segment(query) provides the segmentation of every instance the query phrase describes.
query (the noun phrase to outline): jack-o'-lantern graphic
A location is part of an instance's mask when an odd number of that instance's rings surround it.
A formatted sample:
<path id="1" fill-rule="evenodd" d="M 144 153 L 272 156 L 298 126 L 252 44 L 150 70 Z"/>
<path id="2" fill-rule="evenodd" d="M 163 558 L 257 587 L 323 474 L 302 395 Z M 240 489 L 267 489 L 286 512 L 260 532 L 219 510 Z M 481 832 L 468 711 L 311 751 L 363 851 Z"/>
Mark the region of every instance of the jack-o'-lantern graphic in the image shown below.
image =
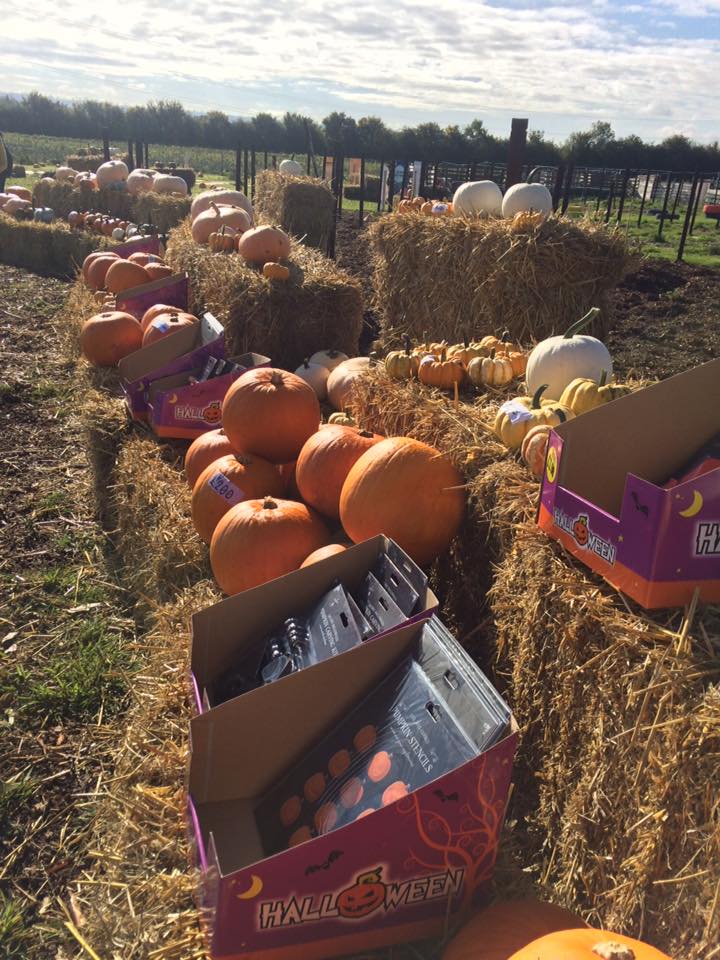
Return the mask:
<path id="1" fill-rule="evenodd" d="M 579 516 L 573 524 L 573 535 L 580 546 L 586 546 L 589 538 L 588 521 L 588 516 Z"/>
<path id="2" fill-rule="evenodd" d="M 379 868 L 357 876 L 355 884 L 347 888 L 340 893 L 337 900 L 337 907 L 339 916 L 350 919 L 357 919 L 366 917 L 384 904 L 385 896 L 385 886 L 381 879 L 382 868 Z"/>
<path id="3" fill-rule="evenodd" d="M 206 406 L 203 410 L 203 418 L 207 423 L 214 424 L 220 423 L 222 419 L 222 406 L 220 401 L 213 401 Z"/>

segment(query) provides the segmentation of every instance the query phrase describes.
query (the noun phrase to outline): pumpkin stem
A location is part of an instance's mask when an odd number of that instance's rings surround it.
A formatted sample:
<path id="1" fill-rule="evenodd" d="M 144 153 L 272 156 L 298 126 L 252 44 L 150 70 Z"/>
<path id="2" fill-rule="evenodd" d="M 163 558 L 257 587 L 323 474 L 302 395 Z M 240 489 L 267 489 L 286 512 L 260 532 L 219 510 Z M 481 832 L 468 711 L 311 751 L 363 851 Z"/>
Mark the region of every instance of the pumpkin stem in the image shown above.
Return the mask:
<path id="1" fill-rule="evenodd" d="M 542 394 L 547 388 L 549 384 L 545 384 L 538 387 L 533 396 L 532 403 L 532 409 L 539 409 L 541 405 L 540 399 Z"/>
<path id="2" fill-rule="evenodd" d="M 307 369 L 309 368 L 309 358 L 305 357 L 307 358 L 304 358 L 303 363 L 304 368 Z"/>
<path id="3" fill-rule="evenodd" d="M 493 347 L 490 351 L 489 358 L 492 360 L 494 360 L 496 351 Z"/>
<path id="4" fill-rule="evenodd" d="M 264 498 L 263 503 L 263 509 L 270 510 L 277 509 L 277 502 L 269 495 Z"/>
<path id="5" fill-rule="evenodd" d="M 563 410 L 559 408 L 554 411 L 560 420 L 561 423 L 567 422 L 567 418 Z"/>
<path id="6" fill-rule="evenodd" d="M 615 941 L 607 941 L 595 945 L 591 951 L 603 960 L 635 960 L 635 952 L 628 946 Z"/>
<path id="7" fill-rule="evenodd" d="M 358 430 L 358 435 L 364 438 L 371 438 L 373 435 L 373 433 L 369 431 L 365 430 Z"/>
<path id="8" fill-rule="evenodd" d="M 501 338 L 501 342 L 506 343 L 512 342 L 511 341 L 511 339 L 510 332 L 506 330 L 502 333 Z"/>
<path id="9" fill-rule="evenodd" d="M 607 372 L 606 370 L 602 370 L 598 386 L 601 387 L 605 386 L 605 385 L 607 381 Z"/>
<path id="10" fill-rule="evenodd" d="M 467 350 L 469 347 L 469 341 L 467 333 L 467 331 L 463 330 L 462 333 L 464 348 Z"/>
<path id="11" fill-rule="evenodd" d="M 592 307 L 584 316 L 569 327 L 563 336 L 563 339 L 567 339 L 571 338 L 588 325 L 601 313 L 600 308 L 596 307 Z"/>

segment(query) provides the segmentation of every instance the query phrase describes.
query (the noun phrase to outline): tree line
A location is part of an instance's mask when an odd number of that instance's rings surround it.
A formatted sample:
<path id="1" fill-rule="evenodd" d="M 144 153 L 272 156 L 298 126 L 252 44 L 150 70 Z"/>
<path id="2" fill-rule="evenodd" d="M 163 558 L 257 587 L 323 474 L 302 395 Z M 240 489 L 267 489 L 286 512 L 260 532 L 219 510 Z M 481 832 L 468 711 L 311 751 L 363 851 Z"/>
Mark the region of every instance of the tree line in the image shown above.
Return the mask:
<path id="1" fill-rule="evenodd" d="M 20 99 L 0 97 L 0 131 L 77 138 L 96 144 L 104 129 L 113 140 L 141 140 L 149 143 L 234 150 L 238 145 L 282 153 L 306 154 L 310 141 L 316 154 L 359 156 L 375 159 L 423 159 L 468 162 L 472 160 L 503 162 L 507 156 L 508 139 L 491 134 L 479 118 L 463 127 L 429 122 L 397 130 L 388 127 L 380 118 L 371 116 L 354 119 L 341 112 L 332 112 L 319 123 L 298 113 L 288 112 L 281 118 L 262 112 L 249 119 L 232 119 L 218 110 L 199 115 L 188 112 L 178 101 L 161 101 L 126 108 L 93 100 L 64 103 L 34 92 Z M 678 133 L 658 143 L 648 143 L 635 135 L 617 137 L 609 123 L 598 121 L 589 130 L 572 133 L 563 144 L 552 142 L 539 130 L 529 131 L 525 160 L 531 165 L 553 165 L 570 161 L 582 166 L 720 171 L 720 148 L 717 142 L 701 145 Z"/>

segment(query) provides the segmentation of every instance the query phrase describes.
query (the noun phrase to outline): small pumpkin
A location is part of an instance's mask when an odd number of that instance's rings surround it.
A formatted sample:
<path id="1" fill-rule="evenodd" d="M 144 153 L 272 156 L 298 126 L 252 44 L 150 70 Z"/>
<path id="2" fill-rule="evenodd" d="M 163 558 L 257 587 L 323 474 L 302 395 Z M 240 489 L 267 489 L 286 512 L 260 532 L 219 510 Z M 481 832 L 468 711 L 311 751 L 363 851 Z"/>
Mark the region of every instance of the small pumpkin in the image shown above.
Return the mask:
<path id="1" fill-rule="evenodd" d="M 444 389 L 452 389 L 455 384 L 461 384 L 465 378 L 465 370 L 460 360 L 455 358 L 445 359 L 444 350 L 439 357 L 430 354 L 420 361 L 418 369 L 418 378 L 423 384 Z"/>
<path id="2" fill-rule="evenodd" d="M 219 521 L 231 507 L 238 503 L 263 496 L 281 496 L 284 491 L 284 482 L 276 467 L 260 457 L 241 454 L 228 454 L 213 462 L 204 470 L 193 487 L 192 500 L 192 520 L 196 531 L 204 542 L 210 543 L 214 531 Z"/>
<path id="3" fill-rule="evenodd" d="M 241 234 L 249 230 L 251 222 L 250 217 L 243 208 L 215 202 L 211 202 L 208 208 L 204 210 L 193 219 L 191 231 L 194 242 L 201 244 L 207 244 L 211 234 L 218 232 L 224 224 Z"/>
<path id="4" fill-rule="evenodd" d="M 537 344 L 528 358 L 526 380 L 528 392 L 533 393 L 542 384 L 546 384 L 546 396 L 558 401 L 565 389 L 574 379 L 587 378 L 596 381 L 600 379 L 603 370 L 607 371 L 608 378 L 612 375 L 613 367 L 608 349 L 599 339 L 579 333 L 600 314 L 599 308 L 592 308 L 587 314 L 569 328 L 563 335 L 550 337 Z"/>
<path id="5" fill-rule="evenodd" d="M 433 207 L 433 201 L 425 201 L 420 208 L 420 212 L 424 215 L 428 216 L 432 213 Z"/>
<path id="6" fill-rule="evenodd" d="M 329 416 L 327 425 L 356 426 L 358 425 L 352 416 L 346 412 L 335 412 Z"/>
<path id="7" fill-rule="evenodd" d="M 191 220 L 195 220 L 199 214 L 208 209 L 212 203 L 243 208 L 252 222 L 254 214 L 252 204 L 245 194 L 240 191 L 232 190 L 206 190 L 193 199 L 190 212 Z"/>
<path id="8" fill-rule="evenodd" d="M 521 446 L 521 457 L 535 479 L 541 479 L 544 472 L 547 449 L 551 427 L 547 424 L 541 424 L 531 428 L 525 436 Z"/>
<path id="9" fill-rule="evenodd" d="M 331 372 L 338 366 L 349 359 L 347 355 L 340 351 L 332 349 L 315 352 L 309 359 L 309 362 L 319 364 L 324 366 Z"/>
<path id="10" fill-rule="evenodd" d="M 137 263 L 133 263 L 128 260 L 120 259 L 111 264 L 105 276 L 105 286 L 108 291 L 117 294 L 134 287 L 148 282 L 150 278 L 148 271 Z"/>
<path id="11" fill-rule="evenodd" d="M 355 357 L 341 363 L 331 371 L 327 384 L 328 398 L 331 405 L 337 410 L 342 410 L 347 406 L 351 399 L 355 381 L 364 376 L 370 366 L 370 359 L 366 357 Z"/>
<path id="12" fill-rule="evenodd" d="M 477 357 L 469 362 L 467 370 L 468 377 L 475 386 L 482 387 L 492 386 L 497 387 L 507 384 L 513 379 L 512 362 L 506 356 L 496 356 L 493 349 L 490 357 Z"/>
<path id="13" fill-rule="evenodd" d="M 82 353 L 89 362 L 97 366 L 108 367 L 116 366 L 121 359 L 140 348 L 142 344 L 142 330 L 137 320 L 131 314 L 109 310 L 93 316 L 84 323 L 80 335 L 80 345 Z"/>
<path id="14" fill-rule="evenodd" d="M 210 563 L 217 583 L 226 594 L 232 595 L 251 588 L 296 570 L 311 553 L 330 542 L 329 532 L 320 515 L 303 504 L 285 500 L 267 497 L 235 504 L 222 518 L 215 529 L 210 546 Z"/>
<path id="15" fill-rule="evenodd" d="M 301 563 L 300 568 L 306 567 L 343 552 L 348 548 L 345 545 L 333 543 L 314 551 Z"/>
<path id="16" fill-rule="evenodd" d="M 208 246 L 211 252 L 230 252 L 235 249 L 237 233 L 235 229 L 223 223 L 220 228 L 209 235 L 208 242 Z"/>
<path id="17" fill-rule="evenodd" d="M 532 397 L 521 397 L 506 401 L 499 408 L 494 427 L 496 435 L 510 450 L 519 450 L 523 440 L 532 427 L 542 424 L 554 426 L 573 418 L 574 414 L 570 409 L 552 401 L 541 402 L 541 397 L 547 386 L 541 385 Z"/>
<path id="18" fill-rule="evenodd" d="M 463 343 L 451 345 L 447 350 L 447 357 L 450 359 L 458 359 L 466 369 L 472 360 L 487 355 L 478 345 L 469 342 L 467 336 L 464 336 Z"/>
<path id="19" fill-rule="evenodd" d="M 508 960 L 672 960 L 669 956 L 648 944 L 618 933 L 588 928 L 579 928 L 550 932 L 522 947 L 510 956 Z"/>
<path id="20" fill-rule="evenodd" d="M 464 481 L 460 473 L 446 457 L 431 446 L 407 437 L 394 437 L 377 442 L 357 460 L 346 478 L 340 497 L 340 518 L 344 529 L 352 541 L 357 543 L 382 533 L 393 539 L 419 564 L 426 564 L 445 551 L 459 529 L 465 508 Z"/>
<path id="21" fill-rule="evenodd" d="M 153 319 L 144 330 L 143 337 L 142 346 L 146 347 L 157 341 L 173 334 L 183 327 L 190 326 L 198 322 L 194 315 L 183 313 L 178 314 L 163 314 Z"/>
<path id="22" fill-rule="evenodd" d="M 327 381 L 329 376 L 329 372 L 325 366 L 311 362 L 306 358 L 300 366 L 296 369 L 295 374 L 310 385 L 315 392 L 319 401 L 323 401 L 327 395 Z"/>
<path id="23" fill-rule="evenodd" d="M 632 388 L 626 385 L 616 384 L 607 384 L 607 371 L 603 370 L 598 382 L 587 378 L 578 378 L 574 380 L 565 388 L 560 399 L 560 403 L 571 408 L 575 414 L 579 415 L 632 392 Z"/>
<path id="24" fill-rule="evenodd" d="M 283 282 L 287 281 L 290 276 L 290 271 L 288 267 L 282 264 L 275 262 L 268 262 L 264 264 L 262 272 L 264 277 L 271 280 Z"/>
<path id="25" fill-rule="evenodd" d="M 350 427 L 335 424 L 312 435 L 305 443 L 298 457 L 296 469 L 296 483 L 302 499 L 325 516 L 338 519 L 341 492 L 348 473 L 364 452 L 383 439 L 380 435 Z"/>
<path id="26" fill-rule="evenodd" d="M 385 368 L 390 377 L 397 380 L 407 380 L 412 378 L 417 375 L 420 359 L 411 353 L 409 337 L 405 336 L 404 340 L 405 348 L 401 351 L 392 351 L 388 353 L 385 359 Z"/>
<path id="27" fill-rule="evenodd" d="M 272 226 L 262 226 L 246 230 L 240 240 L 238 246 L 238 252 L 248 263 L 261 264 L 269 262 L 276 262 L 289 257 L 291 248 L 289 238 L 285 232 Z"/>
<path id="28" fill-rule="evenodd" d="M 219 428 L 205 432 L 199 436 L 192 442 L 185 455 L 184 466 L 187 482 L 192 489 L 203 471 L 214 462 L 222 457 L 232 454 L 234 451 L 223 429 Z"/>
<path id="29" fill-rule="evenodd" d="M 320 406 L 315 392 L 304 380 L 290 372 L 273 368 L 260 368 L 247 372 L 230 386 L 223 401 L 223 425 L 227 435 L 235 450 L 256 454 L 278 465 L 294 461 L 306 440 L 317 431 L 320 420 Z"/>

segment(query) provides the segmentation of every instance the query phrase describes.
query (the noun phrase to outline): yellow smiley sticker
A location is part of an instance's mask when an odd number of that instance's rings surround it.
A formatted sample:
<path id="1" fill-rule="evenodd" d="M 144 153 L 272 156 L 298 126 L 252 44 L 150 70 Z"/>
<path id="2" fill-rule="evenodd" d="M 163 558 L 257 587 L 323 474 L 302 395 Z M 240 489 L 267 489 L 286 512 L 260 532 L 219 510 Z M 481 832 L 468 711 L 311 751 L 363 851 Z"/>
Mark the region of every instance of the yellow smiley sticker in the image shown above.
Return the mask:
<path id="1" fill-rule="evenodd" d="M 557 454 L 555 448 L 551 447 L 548 451 L 546 465 L 546 475 L 549 483 L 554 483 L 557 473 Z"/>

